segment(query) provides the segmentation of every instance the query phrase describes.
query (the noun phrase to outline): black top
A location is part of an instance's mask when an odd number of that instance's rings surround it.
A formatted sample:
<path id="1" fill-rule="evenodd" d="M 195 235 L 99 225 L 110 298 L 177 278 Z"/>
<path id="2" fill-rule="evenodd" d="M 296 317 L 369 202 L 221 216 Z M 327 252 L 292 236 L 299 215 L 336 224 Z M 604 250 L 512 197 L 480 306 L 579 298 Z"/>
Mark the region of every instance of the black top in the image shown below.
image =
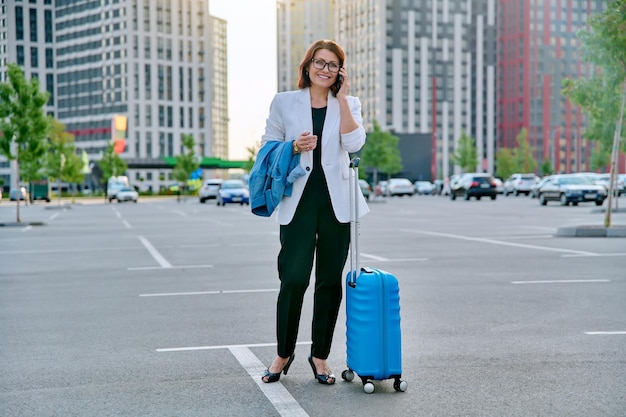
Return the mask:
<path id="1" fill-rule="evenodd" d="M 322 108 L 312 108 L 313 134 L 317 136 L 317 145 L 313 152 L 313 165 L 311 174 L 308 182 L 315 181 L 319 181 L 325 183 L 325 178 L 321 163 L 322 145 L 322 134 L 327 108 L 326 106 Z"/>

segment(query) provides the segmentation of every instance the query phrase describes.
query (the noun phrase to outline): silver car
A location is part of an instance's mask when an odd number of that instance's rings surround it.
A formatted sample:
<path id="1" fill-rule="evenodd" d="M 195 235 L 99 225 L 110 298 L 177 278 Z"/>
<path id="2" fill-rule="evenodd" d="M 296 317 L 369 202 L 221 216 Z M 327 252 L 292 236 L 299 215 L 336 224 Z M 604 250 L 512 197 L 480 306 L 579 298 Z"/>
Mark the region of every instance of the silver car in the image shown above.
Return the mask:
<path id="1" fill-rule="evenodd" d="M 533 185 L 535 185 L 537 181 L 537 177 L 532 173 L 525 174 L 517 173 L 510 176 L 504 183 L 503 188 L 503 192 L 504 196 L 508 196 L 510 194 L 517 196 L 521 194 L 529 195 L 531 191 Z"/>
<path id="2" fill-rule="evenodd" d="M 538 190 L 538 196 L 541 205 L 546 205 L 548 201 L 558 201 L 563 207 L 571 204 L 575 206 L 582 202 L 594 202 L 598 206 L 602 205 L 607 196 L 605 188 L 601 185 L 595 184 L 588 178 L 584 176 L 575 174 L 551 175 Z"/>
<path id="3" fill-rule="evenodd" d="M 413 196 L 414 192 L 415 192 L 413 183 L 409 180 L 405 178 L 391 178 L 388 182 L 386 191 L 388 196 L 405 196 L 403 195 Z"/>

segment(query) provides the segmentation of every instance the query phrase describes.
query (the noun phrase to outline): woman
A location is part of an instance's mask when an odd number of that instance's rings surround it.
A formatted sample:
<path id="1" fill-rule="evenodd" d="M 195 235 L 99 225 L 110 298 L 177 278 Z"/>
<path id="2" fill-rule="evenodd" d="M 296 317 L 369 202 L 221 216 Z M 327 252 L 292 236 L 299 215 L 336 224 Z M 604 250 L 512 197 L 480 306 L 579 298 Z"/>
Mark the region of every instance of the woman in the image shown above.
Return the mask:
<path id="1" fill-rule="evenodd" d="M 349 153 L 359 151 L 365 142 L 366 135 L 362 123 L 360 99 L 348 95 L 350 83 L 349 75 L 344 65 L 345 55 L 341 47 L 332 40 L 320 40 L 311 45 L 300 64 L 299 90 L 280 93 L 273 98 L 261 147 L 275 141 L 292 142 L 292 155 L 300 154 L 300 162 L 304 175 L 295 180 L 290 196 L 283 196 L 277 209 L 277 220 L 280 225 L 281 248 L 278 257 L 278 272 L 281 283 L 277 304 L 277 356 L 261 377 L 265 383 L 278 382 L 282 372 L 286 375 L 293 361 L 304 294 L 308 286 L 315 258 L 315 283 L 311 354 L 308 360 L 317 381 L 322 384 L 333 385 L 336 379 L 328 367 L 327 362 L 342 296 L 342 275 L 348 252 L 350 237 Z M 363 196 L 358 199 L 360 215 L 369 211 Z"/>

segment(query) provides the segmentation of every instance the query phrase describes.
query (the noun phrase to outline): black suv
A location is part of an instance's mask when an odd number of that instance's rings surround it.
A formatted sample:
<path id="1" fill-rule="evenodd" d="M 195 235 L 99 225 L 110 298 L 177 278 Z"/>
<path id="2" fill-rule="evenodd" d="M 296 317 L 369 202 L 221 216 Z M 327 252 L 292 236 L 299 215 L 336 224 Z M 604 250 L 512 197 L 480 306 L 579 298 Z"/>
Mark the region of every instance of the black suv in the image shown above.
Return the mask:
<path id="1" fill-rule="evenodd" d="M 465 200 L 469 200 L 471 196 L 479 200 L 483 197 L 488 197 L 492 200 L 495 200 L 497 196 L 496 184 L 492 176 L 492 175 L 484 173 L 465 173 L 451 186 L 451 199 L 454 200 L 458 197 L 462 196 Z"/>

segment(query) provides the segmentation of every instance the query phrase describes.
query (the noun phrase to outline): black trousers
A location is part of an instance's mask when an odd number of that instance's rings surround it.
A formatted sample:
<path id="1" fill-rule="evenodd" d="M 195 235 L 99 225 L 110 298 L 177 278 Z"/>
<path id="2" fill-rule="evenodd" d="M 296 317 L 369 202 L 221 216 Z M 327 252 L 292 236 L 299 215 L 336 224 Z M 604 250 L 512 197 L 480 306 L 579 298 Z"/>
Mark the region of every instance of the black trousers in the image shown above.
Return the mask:
<path id="1" fill-rule="evenodd" d="M 278 256 L 278 272 L 281 283 L 277 304 L 277 329 L 278 355 L 284 358 L 291 356 L 295 350 L 304 295 L 309 285 L 314 259 L 315 259 L 315 280 L 314 303 L 312 326 L 312 356 L 326 360 L 330 351 L 335 326 L 342 298 L 342 274 L 348 253 L 350 238 L 350 223 L 339 223 L 334 214 L 325 181 L 309 181 L 305 189 L 291 223 L 280 226 L 280 235 L 281 249 Z"/>

